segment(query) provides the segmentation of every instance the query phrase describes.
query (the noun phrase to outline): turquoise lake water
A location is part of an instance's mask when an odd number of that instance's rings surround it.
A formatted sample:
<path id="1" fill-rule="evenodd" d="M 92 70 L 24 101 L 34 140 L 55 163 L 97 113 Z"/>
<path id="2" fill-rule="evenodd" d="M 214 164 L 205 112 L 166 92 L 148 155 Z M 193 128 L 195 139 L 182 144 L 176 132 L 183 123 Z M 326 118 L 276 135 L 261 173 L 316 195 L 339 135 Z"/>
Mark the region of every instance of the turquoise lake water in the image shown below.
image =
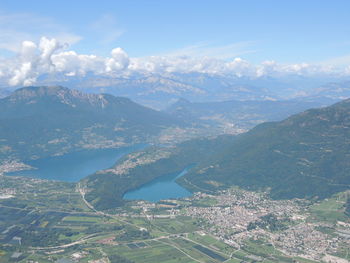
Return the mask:
<path id="1" fill-rule="evenodd" d="M 27 170 L 9 173 L 6 175 L 20 176 L 69 182 L 77 182 L 81 179 L 102 169 L 106 169 L 114 165 L 116 161 L 125 155 L 134 151 L 144 148 L 147 145 L 139 145 L 115 149 L 108 149 L 86 150 L 67 154 L 60 156 L 51 157 L 28 161 L 24 162 L 37 169 L 31 170 Z M 137 200 L 141 199 L 156 202 L 163 199 L 179 198 L 191 196 L 193 194 L 175 182 L 176 179 L 186 174 L 189 168 L 185 168 L 182 172 L 178 173 L 161 176 L 142 186 L 137 189 L 128 192 L 124 195 L 124 199 L 131 200 Z"/>
<path id="2" fill-rule="evenodd" d="M 123 198 L 126 200 L 145 200 L 155 202 L 165 199 L 179 198 L 188 197 L 192 195 L 192 193 L 183 187 L 176 183 L 176 179 L 186 174 L 189 168 L 187 168 L 182 171 L 183 172 L 161 176 L 138 188 L 137 189 L 126 192 Z"/>
<path id="3" fill-rule="evenodd" d="M 32 177 L 36 178 L 72 182 L 76 182 L 85 177 L 99 170 L 108 168 L 114 165 L 116 161 L 126 154 L 144 147 L 144 145 L 136 145 L 138 146 L 133 146 L 114 149 L 105 149 L 87 150 L 65 154 L 66 155 L 44 158 L 25 162 L 36 169 L 34 170 L 27 170 L 9 173 L 8 175 Z"/>

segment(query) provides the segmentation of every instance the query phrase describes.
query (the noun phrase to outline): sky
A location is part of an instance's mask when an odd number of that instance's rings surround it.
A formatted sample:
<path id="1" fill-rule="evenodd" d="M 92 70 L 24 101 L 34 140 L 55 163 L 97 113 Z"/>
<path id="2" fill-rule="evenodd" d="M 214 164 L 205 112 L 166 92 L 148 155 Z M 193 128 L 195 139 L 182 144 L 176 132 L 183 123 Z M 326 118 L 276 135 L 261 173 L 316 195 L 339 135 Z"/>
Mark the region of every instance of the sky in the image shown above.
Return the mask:
<path id="1" fill-rule="evenodd" d="M 104 57 L 105 73 L 127 68 L 132 69 L 154 70 L 166 64 L 168 72 L 179 64 L 178 58 L 187 57 L 192 66 L 182 66 L 181 70 L 190 70 L 208 68 L 208 60 L 217 65 L 213 73 L 218 71 L 218 60 L 226 65 L 221 67 L 228 71 L 226 63 L 234 62 L 238 58 L 246 64 L 239 67 L 247 67 L 247 63 L 255 65 L 262 65 L 274 63 L 283 66 L 288 72 L 292 68 L 305 68 L 305 65 L 322 68 L 317 70 L 324 72 L 326 67 L 344 67 L 344 72 L 348 72 L 350 63 L 350 1 L 346 0 L 296 0 L 290 1 L 268 0 L 179 0 L 175 1 L 157 0 L 137 0 L 121 1 L 105 0 L 93 1 L 69 0 L 51 1 L 33 0 L 29 1 L 9 0 L 0 0 L 0 63 L 11 65 L 11 71 L 31 71 L 28 83 L 32 82 L 45 71 L 41 65 L 39 70 L 37 65 L 44 50 L 39 48 L 42 38 L 57 41 L 55 48 L 49 52 L 49 56 L 64 52 L 72 51 L 79 55 L 86 55 L 84 63 L 80 57 L 76 63 L 86 68 L 79 71 L 83 73 L 97 67 L 86 65 L 86 60 L 93 64 L 91 56 L 98 56 L 100 65 Z M 43 59 L 50 64 L 43 67 L 49 72 L 55 71 L 52 66 L 69 75 L 76 75 L 79 69 L 67 69 L 65 65 L 58 68 L 51 57 Z M 38 50 L 29 55 L 23 55 L 23 41 L 34 43 Z M 0 78 L 6 79 L 10 83 L 13 77 L 5 67 L 0 65 Z M 120 47 L 123 53 L 116 59 L 110 51 Z M 120 64 L 108 69 L 109 59 L 115 59 Z M 207 64 L 195 65 L 194 59 L 204 59 Z M 12 84 L 22 84 L 26 81 L 25 77 L 18 81 L 12 81 Z"/>

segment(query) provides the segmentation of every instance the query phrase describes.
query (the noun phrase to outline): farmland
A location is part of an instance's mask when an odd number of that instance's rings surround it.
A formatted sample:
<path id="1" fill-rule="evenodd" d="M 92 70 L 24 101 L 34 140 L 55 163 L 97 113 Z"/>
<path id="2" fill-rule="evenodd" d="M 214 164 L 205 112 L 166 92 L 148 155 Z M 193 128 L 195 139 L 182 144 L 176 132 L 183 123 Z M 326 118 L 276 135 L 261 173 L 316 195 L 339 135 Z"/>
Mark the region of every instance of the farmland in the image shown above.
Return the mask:
<path id="1" fill-rule="evenodd" d="M 349 219 L 345 212 L 346 193 L 341 193 L 321 202 L 313 202 L 305 200 L 287 201 L 271 201 L 265 193 L 247 192 L 236 188 L 213 195 L 197 193 L 191 198 L 164 201 L 157 203 L 134 201 L 121 208 L 108 212 L 96 211 L 84 198 L 79 185 L 26 178 L 20 178 L 1 176 L 0 183 L 2 188 L 11 193 L 13 197 L 0 200 L 0 255 L 2 262 L 39 262 L 126 263 L 149 263 L 158 262 L 175 263 L 200 262 L 204 263 L 269 262 L 297 262 L 307 263 L 318 262 L 317 258 L 324 257 L 325 253 L 331 257 L 349 259 L 348 239 Z M 293 252 L 295 238 L 291 233 L 302 235 L 306 230 L 311 236 L 304 236 L 305 252 L 313 245 L 308 243 L 308 238 L 316 239 L 323 252 L 311 250 L 313 258 L 300 256 L 301 252 Z M 333 247 L 322 246 L 329 239 L 337 240 Z M 308 229 L 300 228 L 300 222 L 305 222 Z M 249 231 L 242 226 L 246 224 L 253 228 Z M 278 217 L 270 216 L 275 213 Z"/>

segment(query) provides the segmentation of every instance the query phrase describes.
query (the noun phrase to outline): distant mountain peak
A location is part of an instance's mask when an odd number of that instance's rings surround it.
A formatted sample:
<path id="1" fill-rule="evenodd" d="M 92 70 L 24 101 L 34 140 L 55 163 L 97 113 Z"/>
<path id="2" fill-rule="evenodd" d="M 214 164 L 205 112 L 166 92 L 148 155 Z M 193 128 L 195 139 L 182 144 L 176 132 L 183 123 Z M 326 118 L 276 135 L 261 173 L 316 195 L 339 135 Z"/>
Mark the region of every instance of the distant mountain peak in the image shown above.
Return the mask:
<path id="1" fill-rule="evenodd" d="M 24 100 L 32 98 L 37 98 L 51 96 L 63 97 L 66 96 L 79 97 L 83 96 L 83 93 L 79 91 L 73 90 L 60 86 L 30 86 L 26 87 L 20 88 L 14 91 L 10 96 L 11 99 L 18 100 Z"/>
<path id="2" fill-rule="evenodd" d="M 185 127 L 185 123 L 167 114 L 143 106 L 123 97 L 117 97 L 107 94 L 96 94 L 86 93 L 59 86 L 43 86 L 39 87 L 26 87 L 17 90 L 7 97 L 0 99 L 0 150 L 4 148 L 11 149 L 11 154 L 17 158 L 33 158 L 89 148 L 96 148 L 117 147 L 128 144 L 151 140 L 163 130 L 172 127 Z M 10 157 L 8 152 L 0 151 L 0 160 Z"/>
<path id="3" fill-rule="evenodd" d="M 26 87 L 20 88 L 14 91 L 9 97 L 23 99 L 34 97 L 47 96 L 60 94 L 64 93 L 68 93 L 70 90 L 67 88 L 60 86 L 30 86 Z"/>
<path id="4" fill-rule="evenodd" d="M 10 101 L 14 103 L 18 102 L 31 103 L 36 103 L 39 99 L 53 98 L 57 99 L 61 103 L 69 105 L 76 108 L 76 103 L 85 103 L 103 108 L 109 103 L 108 98 L 113 97 L 112 95 L 102 94 L 90 94 L 60 86 L 30 86 L 28 87 L 24 87 L 16 90 L 8 97 Z"/>

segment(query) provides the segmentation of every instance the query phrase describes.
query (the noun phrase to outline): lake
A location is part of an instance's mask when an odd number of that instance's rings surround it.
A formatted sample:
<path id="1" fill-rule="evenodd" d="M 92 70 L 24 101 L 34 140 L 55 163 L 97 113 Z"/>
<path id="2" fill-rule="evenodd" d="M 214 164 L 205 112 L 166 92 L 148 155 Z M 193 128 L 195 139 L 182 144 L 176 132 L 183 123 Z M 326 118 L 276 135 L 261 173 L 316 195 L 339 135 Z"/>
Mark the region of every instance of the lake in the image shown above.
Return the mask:
<path id="1" fill-rule="evenodd" d="M 145 147 L 145 145 L 137 145 L 135 146 L 125 147 L 114 149 L 101 149 L 87 150 L 70 153 L 60 156 L 49 157 L 35 160 L 26 161 L 25 163 L 37 169 L 34 170 L 26 170 L 8 173 L 7 175 L 19 176 L 23 176 L 43 179 L 64 181 L 69 182 L 76 182 L 85 177 L 96 172 L 97 170 L 106 169 L 114 165 L 117 160 L 129 153 Z"/>
<path id="2" fill-rule="evenodd" d="M 179 173 L 170 174 L 161 176 L 138 188 L 137 189 L 126 192 L 123 197 L 126 200 L 145 200 L 153 202 L 157 202 L 161 200 L 167 199 L 188 197 L 192 195 L 192 193 L 183 187 L 176 183 L 176 179 L 186 174 L 190 168 L 187 168 Z"/>

